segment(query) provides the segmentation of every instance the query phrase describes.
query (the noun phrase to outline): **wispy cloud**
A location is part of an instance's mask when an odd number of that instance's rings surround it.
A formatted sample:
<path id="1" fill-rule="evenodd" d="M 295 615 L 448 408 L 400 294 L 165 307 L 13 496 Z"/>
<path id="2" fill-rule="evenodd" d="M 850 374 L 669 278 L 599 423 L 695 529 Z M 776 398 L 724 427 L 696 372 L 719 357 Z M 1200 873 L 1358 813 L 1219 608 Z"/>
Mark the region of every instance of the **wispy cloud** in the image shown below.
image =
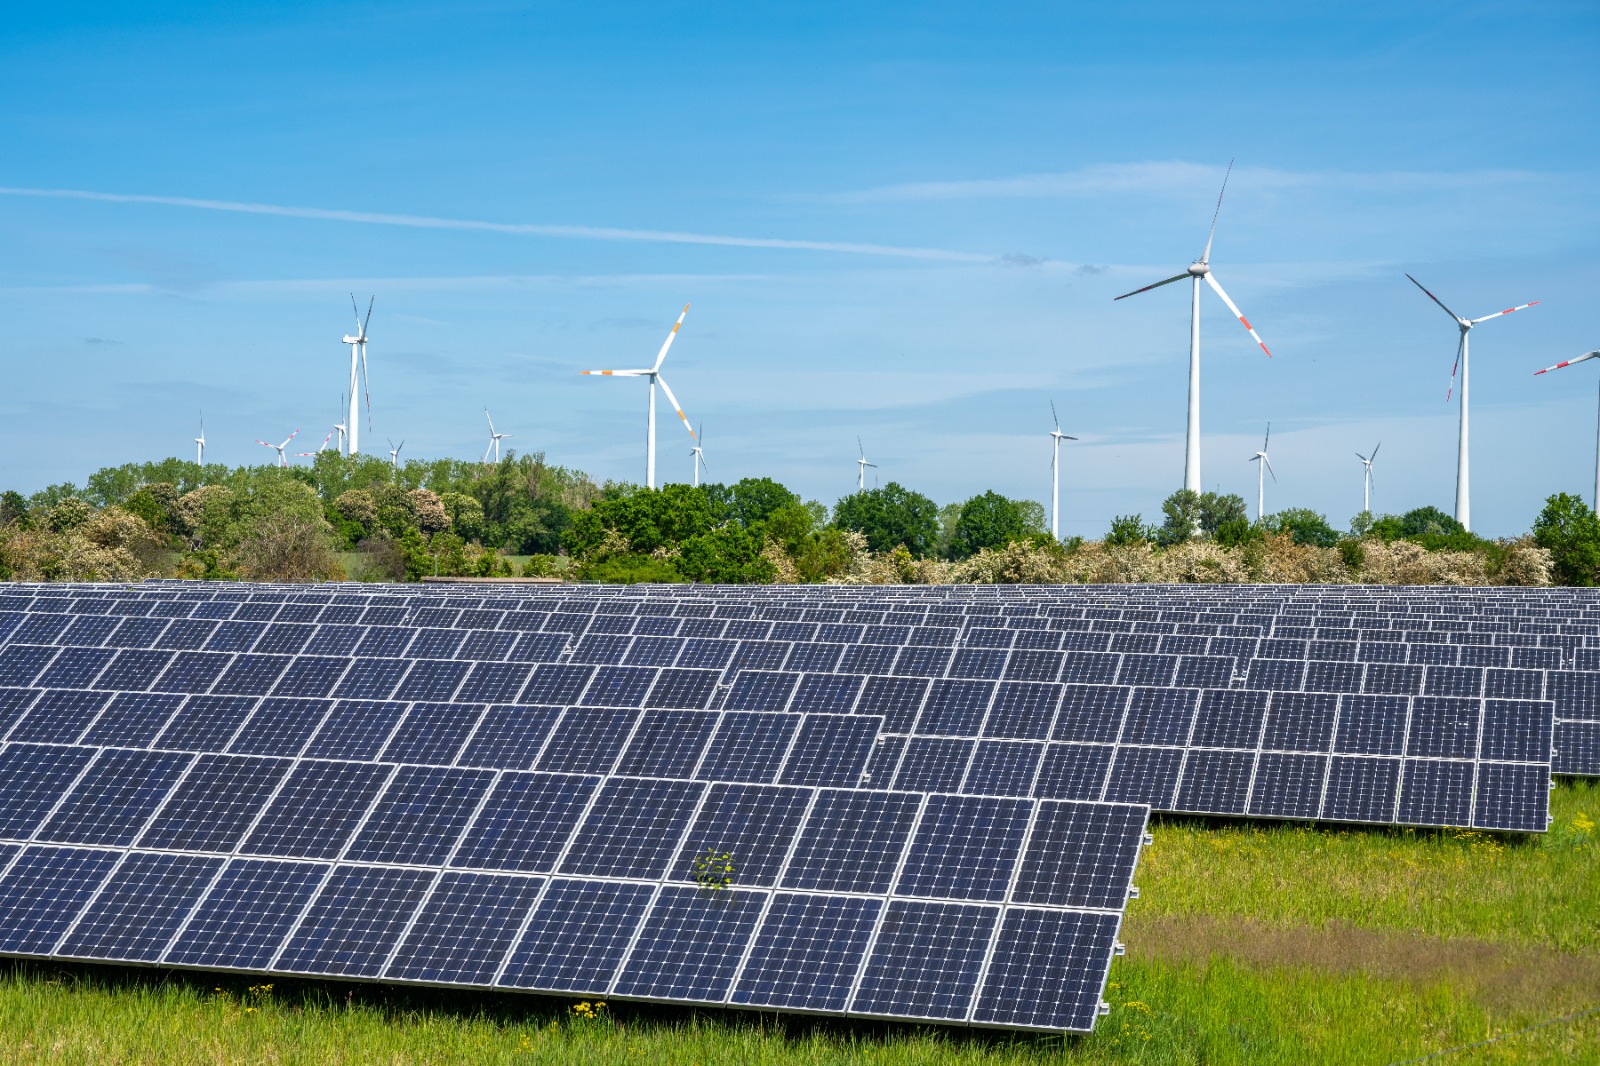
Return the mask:
<path id="1" fill-rule="evenodd" d="M 530 223 L 511 223 L 402 214 L 393 214 L 168 196 L 111 193 L 83 190 L 0 187 L 0 195 L 89 201 L 109 203 L 157 205 L 220 212 L 423 229 L 469 231 L 601 241 L 661 243 L 807 251 L 955 262 L 991 262 L 997 256 L 955 250 L 849 242 L 804 240 L 620 228 Z"/>
<path id="2" fill-rule="evenodd" d="M 502 288 L 567 286 L 581 288 L 619 287 L 654 284 L 670 285 L 769 281 L 779 275 L 745 274 L 632 273 L 611 275 L 494 275 L 291 278 L 218 281 L 198 287 L 202 292 L 222 296 L 250 296 L 306 293 L 320 295 L 331 291 L 378 289 L 386 291 L 461 291 Z M 0 292 L 35 292 L 143 295 L 196 295 L 194 287 L 175 289 L 152 282 L 131 282 L 44 286 L 0 286 Z"/>
<path id="3" fill-rule="evenodd" d="M 1070 171 L 967 180 L 906 183 L 819 196 L 814 199 L 824 202 L 851 204 L 1015 198 L 1082 198 L 1133 193 L 1160 194 L 1190 194 L 1198 187 L 1211 187 L 1221 182 L 1225 166 L 1179 161 L 1089 166 Z M 1536 184 L 1554 180 L 1556 176 L 1521 170 L 1477 170 L 1457 172 L 1375 172 L 1297 171 L 1260 167 L 1235 167 L 1230 185 L 1257 189 L 1338 188 L 1354 191 L 1438 191 Z"/>

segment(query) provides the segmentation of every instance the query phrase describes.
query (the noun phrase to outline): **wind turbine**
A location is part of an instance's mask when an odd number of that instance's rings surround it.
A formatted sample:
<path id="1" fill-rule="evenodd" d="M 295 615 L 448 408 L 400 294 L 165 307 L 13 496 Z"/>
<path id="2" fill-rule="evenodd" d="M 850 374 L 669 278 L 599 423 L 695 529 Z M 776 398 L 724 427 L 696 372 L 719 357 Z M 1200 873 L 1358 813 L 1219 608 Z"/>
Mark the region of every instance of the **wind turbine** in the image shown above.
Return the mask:
<path id="1" fill-rule="evenodd" d="M 1264 481 L 1266 473 L 1270 471 L 1275 481 L 1277 480 L 1268 455 L 1268 443 L 1270 439 L 1270 423 L 1268 423 L 1262 449 L 1254 454 L 1249 461 L 1258 462 L 1262 465 L 1258 467 L 1258 524 L 1262 521 L 1264 514 Z"/>
<path id="2" fill-rule="evenodd" d="M 1052 505 L 1051 528 L 1052 536 L 1059 541 L 1059 448 L 1062 440 L 1077 440 L 1077 438 L 1066 435 L 1061 430 L 1057 413 L 1051 400 L 1051 407 L 1055 428 L 1050 434 L 1053 444 L 1052 467 Z"/>
<path id="3" fill-rule="evenodd" d="M 365 386 L 367 381 L 366 347 L 367 341 L 367 325 L 370 321 L 375 295 L 369 302 L 369 309 L 363 321 L 353 294 L 351 296 L 357 329 L 354 335 L 345 335 L 341 341 L 351 346 L 351 361 L 348 424 L 348 454 L 353 456 L 359 452 L 359 406 L 356 392 L 358 384 L 357 369 L 359 363 L 361 383 Z M 370 391 L 368 387 L 365 392 L 367 403 L 370 430 Z"/>
<path id="4" fill-rule="evenodd" d="M 490 432 L 490 440 L 485 450 L 483 462 L 487 463 L 490 450 L 494 453 L 496 464 L 500 459 L 500 441 L 504 438 L 508 437 L 512 434 L 496 432 L 488 408 L 484 408 Z"/>
<path id="5" fill-rule="evenodd" d="M 257 443 L 276 450 L 281 466 L 288 468 L 287 458 L 285 454 L 285 449 L 298 433 L 298 427 L 282 444 L 273 444 L 267 441 L 256 439 Z"/>
<path id="6" fill-rule="evenodd" d="M 1370 492 L 1372 481 L 1372 469 L 1374 460 L 1381 446 L 1381 442 L 1373 448 L 1370 456 L 1363 456 L 1359 453 L 1355 453 L 1364 466 L 1364 501 L 1363 512 L 1370 513 Z"/>
<path id="7" fill-rule="evenodd" d="M 865 470 L 870 467 L 875 469 L 877 465 L 866 460 L 860 436 L 858 436 L 858 448 L 860 451 L 860 457 L 858 460 L 858 491 L 864 491 L 864 486 Z"/>
<path id="8" fill-rule="evenodd" d="M 704 432 L 703 423 L 696 438 L 695 446 L 691 448 L 690 453 L 692 458 L 693 476 L 693 483 L 696 488 L 700 483 L 700 471 L 705 465 L 703 455 L 703 442 Z"/>
<path id="9" fill-rule="evenodd" d="M 345 447 L 347 432 L 347 422 L 336 422 L 331 429 L 338 434 L 337 449 L 343 454 Z M 342 394 L 339 409 L 341 417 L 344 412 L 344 397 Z"/>
<path id="10" fill-rule="evenodd" d="M 1407 278 L 1455 321 L 1460 333 L 1456 363 L 1452 368 L 1451 383 L 1447 391 L 1447 404 L 1451 398 L 1457 367 L 1461 374 L 1462 393 L 1458 451 L 1458 477 L 1455 508 L 1455 518 L 1466 530 L 1470 529 L 1469 457 L 1468 356 L 1469 352 L 1468 335 L 1473 327 L 1485 321 L 1536 305 L 1538 300 L 1474 319 L 1463 318 L 1452 311 L 1411 275 L 1406 274 Z"/>
<path id="11" fill-rule="evenodd" d="M 1559 369 L 1600 356 L 1600 348 L 1586 353 L 1575 358 L 1535 372 L 1535 376 Z M 1600 510 L 1600 430 L 1597 430 L 1596 478 L 1595 494 L 1595 507 Z"/>
<path id="12" fill-rule="evenodd" d="M 335 423 L 318 447 L 314 452 L 296 453 L 297 457 L 314 457 L 324 452 L 336 433 L 340 436 L 339 444 L 335 446 L 337 451 L 342 449 L 345 426 L 340 423 Z M 341 411 L 343 404 L 343 400 L 341 396 Z"/>
<path id="13" fill-rule="evenodd" d="M 197 466 L 204 466 L 203 456 L 206 442 L 204 434 L 203 421 L 203 411 L 200 420 L 200 434 L 192 441 L 197 444 Z"/>
<path id="14" fill-rule="evenodd" d="M 580 371 L 585 375 L 625 377 L 648 377 L 650 386 L 647 431 L 646 481 L 647 488 L 655 488 L 656 426 L 656 403 L 655 390 L 658 383 L 693 439 L 695 433 L 667 383 L 660 373 L 660 369 L 690 307 L 686 304 L 659 351 L 655 362 L 650 369 Z"/>
<path id="15" fill-rule="evenodd" d="M 1199 405 L 1200 332 L 1199 327 L 1200 287 L 1202 279 L 1210 286 L 1268 356 L 1272 355 L 1255 330 L 1222 288 L 1211 271 L 1209 260 L 1216 223 L 1226 185 L 1233 164 L 1231 160 L 1218 199 L 1208 240 L 1201 257 L 1189 265 L 1185 272 L 1114 298 L 1119 300 L 1186 279 L 1192 280 L 1188 412 L 1185 453 L 1184 488 L 1197 493 L 1201 491 Z"/>
<path id="16" fill-rule="evenodd" d="M 392 469 L 397 471 L 398 465 L 398 455 L 404 444 L 404 439 L 397 447 L 394 443 L 391 438 L 389 441 L 390 447 L 390 453 Z"/>

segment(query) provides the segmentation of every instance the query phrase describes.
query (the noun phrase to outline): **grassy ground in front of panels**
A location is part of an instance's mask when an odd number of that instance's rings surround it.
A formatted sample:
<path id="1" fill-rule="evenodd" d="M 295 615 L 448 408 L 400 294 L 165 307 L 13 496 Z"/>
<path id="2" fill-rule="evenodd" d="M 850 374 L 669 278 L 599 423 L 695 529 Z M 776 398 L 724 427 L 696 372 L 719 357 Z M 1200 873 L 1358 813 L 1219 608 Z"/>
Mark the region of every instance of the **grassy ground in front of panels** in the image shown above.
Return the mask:
<path id="1" fill-rule="evenodd" d="M 569 1000 L 279 980 L 267 991 L 249 980 L 114 967 L 0 964 L 0 1062 L 127 1063 L 486 1063 L 837 1064 L 964 1066 L 1047 1063 L 1386 1063 L 1502 1036 L 1492 1044 L 1431 1060 L 1444 1066 L 1485 1063 L 1600 1062 L 1600 1012 L 1519 1035 L 1516 1031 L 1600 1003 L 1600 784 L 1564 781 L 1552 795 L 1553 830 L 1537 838 L 1156 819 L 1124 933 L 1130 954 L 1115 963 L 1106 996 L 1113 1009 L 1090 1038 L 1034 1037 L 616 1004 L 585 1018 Z"/>

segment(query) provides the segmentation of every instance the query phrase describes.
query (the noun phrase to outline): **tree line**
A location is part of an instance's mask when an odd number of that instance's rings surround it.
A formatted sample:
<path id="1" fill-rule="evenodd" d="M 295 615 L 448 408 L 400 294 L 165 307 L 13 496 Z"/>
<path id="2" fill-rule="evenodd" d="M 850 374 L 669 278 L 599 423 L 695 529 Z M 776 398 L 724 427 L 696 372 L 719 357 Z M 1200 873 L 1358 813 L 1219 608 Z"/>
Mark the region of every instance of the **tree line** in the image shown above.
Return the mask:
<path id="1" fill-rule="evenodd" d="M 767 478 L 650 490 L 627 483 L 598 483 L 582 472 L 546 463 L 542 455 L 509 453 L 495 464 L 445 459 L 392 464 L 379 458 L 322 452 L 306 467 L 203 465 L 178 459 L 107 467 L 92 474 L 83 486 L 57 484 L 26 497 L 12 490 L 0 495 L 0 580 L 131 580 L 154 575 L 207 579 L 302 581 L 341 579 L 404 581 L 430 576 L 558 576 L 573 580 L 633 582 L 1224 581 L 1370 581 L 1593 585 L 1600 580 L 1600 518 L 1576 495 L 1552 495 L 1524 537 L 1494 540 L 1476 536 L 1431 505 L 1396 515 L 1359 514 L 1341 531 L 1313 509 L 1290 508 L 1251 522 L 1238 495 L 1178 491 L 1161 503 L 1159 522 L 1118 515 L 1100 541 L 1057 541 L 1045 530 L 1043 506 L 990 491 L 944 506 L 895 482 L 846 495 L 829 507 Z"/>

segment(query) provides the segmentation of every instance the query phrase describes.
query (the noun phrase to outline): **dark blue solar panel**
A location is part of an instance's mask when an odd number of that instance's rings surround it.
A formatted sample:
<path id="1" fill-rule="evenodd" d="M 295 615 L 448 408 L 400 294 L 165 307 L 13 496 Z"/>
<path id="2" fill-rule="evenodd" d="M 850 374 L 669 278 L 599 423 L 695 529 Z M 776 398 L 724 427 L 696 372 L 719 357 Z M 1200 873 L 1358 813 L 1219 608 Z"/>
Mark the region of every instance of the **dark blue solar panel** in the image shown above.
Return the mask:
<path id="1" fill-rule="evenodd" d="M 920 903 L 895 900 L 890 902 L 851 1005 L 853 1012 L 911 1018 L 965 1020 L 975 990 L 978 975 L 1000 913 L 998 907 L 942 903 Z"/>
<path id="2" fill-rule="evenodd" d="M 457 690 L 455 698 L 458 702 L 473 703 L 500 703 L 515 700 L 526 685 L 532 670 L 527 664 L 492 662 L 481 662 L 472 666 L 470 675 L 466 677 Z"/>
<path id="3" fill-rule="evenodd" d="M 897 650 L 894 646 L 859 644 L 848 646 L 838 668 L 839 672 L 859 674 L 886 674 L 890 672 Z M 958 651 L 956 659 L 962 654 Z"/>
<path id="4" fill-rule="evenodd" d="M 1183 777 L 1175 802 L 1177 810 L 1228 814 L 1244 814 L 1256 757 L 1254 751 L 1238 750 L 1197 750 L 1190 751 L 1184 767 Z"/>
<path id="5" fill-rule="evenodd" d="M 894 788 L 913 791 L 959 792 L 976 745 L 975 741 L 958 738 L 913 737 L 906 743 L 894 780 Z"/>
<path id="6" fill-rule="evenodd" d="M 1193 746 L 1250 749 L 1257 747 L 1266 713 L 1268 693 L 1246 690 L 1213 690 L 1203 692 L 1190 741 Z"/>
<path id="7" fill-rule="evenodd" d="M 491 707 L 479 722 L 468 744 L 457 760 L 460 765 L 516 769 L 530 769 L 549 737 L 560 711 L 556 708 L 510 705 Z"/>
<path id="8" fill-rule="evenodd" d="M 692 775 L 718 721 L 718 715 L 713 712 L 699 711 L 647 711 L 641 719 L 629 743 L 617 763 L 614 773 L 636 776 L 663 777 L 688 777 Z"/>
<path id="9" fill-rule="evenodd" d="M 838 674 L 812 674 L 803 676 L 791 700 L 792 709 L 800 712 L 847 713 L 851 711 L 866 679 L 858 675 Z"/>
<path id="10" fill-rule="evenodd" d="M 218 755 L 202 755 L 140 838 L 140 846 L 173 850 L 229 852 L 233 849 L 289 770 L 289 760 Z"/>
<path id="11" fill-rule="evenodd" d="M 614 710 L 583 708 L 572 708 L 565 713 L 540 759 L 538 768 L 549 772 L 608 773 L 628 740 L 641 712 L 632 710 Z"/>
<path id="12" fill-rule="evenodd" d="M 1549 703 L 1489 699 L 1484 702 L 1481 745 L 1478 754 L 1481 759 L 1540 762 L 1548 756 L 1553 740 L 1553 724 Z"/>
<path id="13" fill-rule="evenodd" d="M 118 653 L 108 649 L 69 647 L 61 650 L 59 654 L 37 677 L 36 684 L 42 688 L 88 688 L 99 674 Z M 8 676 L 0 676 L 0 680 L 10 684 L 28 684 L 27 678 L 20 677 L 16 680 L 10 680 Z"/>
<path id="14" fill-rule="evenodd" d="M 429 872 L 344 866 L 336 868 L 275 963 L 275 968 L 295 972 L 377 977 L 435 876 Z"/>
<path id="15" fill-rule="evenodd" d="M 1073 684 L 1065 686 L 1062 702 L 1056 718 L 1053 739 L 1083 741 L 1114 742 L 1119 734 L 1131 691 L 1121 687 L 1082 685 Z"/>
<path id="16" fill-rule="evenodd" d="M 328 871 L 328 866 L 280 861 L 233 860 L 169 950 L 164 961 L 181 965 L 264 969 Z"/>
<path id="17" fill-rule="evenodd" d="M 405 705 L 397 702 L 374 702 L 354 700 L 341 700 L 336 703 L 303 753 L 306 757 L 332 759 L 372 760 L 377 758 L 406 709 Z"/>
<path id="18" fill-rule="evenodd" d="M 449 703 L 415 703 L 400 723 L 382 754 L 382 759 L 399 762 L 443 764 L 452 763 L 486 709 L 480 706 Z"/>
<path id="19" fill-rule="evenodd" d="M 1048 738 L 1062 697 L 1062 686 L 1054 684 L 1038 684 L 1022 682 L 1002 682 L 997 687 L 983 729 L 983 734 L 988 737 L 1043 740 Z"/>
<path id="20" fill-rule="evenodd" d="M 655 886 L 612 882 L 588 882 L 557 879 L 552 882 L 535 909 L 523 939 L 513 953 L 498 983 L 509 987 L 588 994 L 606 994 L 653 897 Z"/>
<path id="21" fill-rule="evenodd" d="M 1474 768 L 1473 763 L 1414 759 L 1406 759 L 1402 783 L 1398 821 L 1411 824 L 1460 826 L 1469 824 L 1471 813 L 1472 783 Z"/>
<path id="22" fill-rule="evenodd" d="M 751 1006 L 839 1012 L 844 1009 L 882 907 L 881 900 L 855 897 L 831 897 L 779 893 L 772 901 L 729 1001 Z"/>
<path id="23" fill-rule="evenodd" d="M 388 699 L 409 665 L 405 660 L 395 659 L 359 658 L 354 660 L 332 693 L 335 697 L 347 699 L 382 700 Z"/>
<path id="24" fill-rule="evenodd" d="M 298 754 L 316 730 L 331 707 L 331 702 L 323 700 L 270 697 L 262 700 L 246 724 L 233 738 L 228 750 L 236 754 L 249 754 L 291 756 Z"/>
<path id="25" fill-rule="evenodd" d="M 474 813 L 479 799 L 488 789 L 493 778 L 491 771 L 409 766 L 401 766 L 342 858 L 352 861 L 403 863 L 413 865 L 435 865 L 443 863 Z"/>
<path id="26" fill-rule="evenodd" d="M 1102 795 L 1115 750 L 1111 745 L 1068 743 L 1049 744 L 1036 779 L 1034 794 L 1042 798 L 1096 800 Z"/>
<path id="27" fill-rule="evenodd" d="M 83 743 L 125 746 L 144 746 L 150 743 L 176 711 L 184 697 L 173 694 L 135 694 L 123 693 L 115 696 L 83 738 Z"/>
<path id="28" fill-rule="evenodd" d="M 1248 812 L 1259 816 L 1312 819 L 1317 817 L 1328 763 L 1327 756 L 1264 751 L 1259 757 Z"/>
<path id="29" fill-rule="evenodd" d="M 1182 748 L 1119 747 L 1113 762 L 1103 800 L 1133 803 L 1146 803 L 1155 808 L 1170 809 L 1184 753 Z"/>
<path id="30" fill-rule="evenodd" d="M 28 847 L 0 880 L 0 953 L 49 955 L 79 910 L 100 885 L 120 857 L 118 852 L 70 848 Z"/>
<path id="31" fill-rule="evenodd" d="M 644 697 L 654 680 L 655 670 L 647 668 L 616 666 L 602 666 L 598 668 L 581 701 L 584 705 L 603 707 L 637 707 L 642 705 Z"/>
<path id="32" fill-rule="evenodd" d="M 666 886 L 660 891 L 615 986 L 615 994 L 660 997 L 682 1000 L 720 1002 L 725 998 L 763 910 L 767 894 L 734 888 L 712 891 L 696 887 Z"/>
<path id="33" fill-rule="evenodd" d="M 668 636 L 639 636 L 634 638 L 622 661 L 625 665 L 648 666 L 671 666 L 681 652 L 684 642 L 680 638 Z"/>
<path id="34" fill-rule="evenodd" d="M 923 798 L 907 793 L 823 790 L 816 797 L 783 877 L 783 887 L 831 892 L 887 893 L 919 813 Z"/>
<path id="35" fill-rule="evenodd" d="M 995 686 L 992 682 L 971 680 L 939 680 L 933 682 L 916 725 L 917 732 L 929 735 L 964 736 L 977 736 L 981 731 Z"/>
<path id="36" fill-rule="evenodd" d="M 681 881 L 695 881 L 695 863 L 698 858 L 728 855 L 734 868 L 733 879 L 739 886 L 773 885 L 807 810 L 812 794 L 809 790 L 769 786 L 716 784 L 710 788 L 704 803 L 684 839 L 684 843 L 668 877 Z"/>
<path id="37" fill-rule="evenodd" d="M 604 785 L 576 834 L 560 869 L 565 874 L 658 879 L 678 850 L 684 832 L 694 814 L 705 786 L 694 782 L 614 779 Z"/>
<path id="38" fill-rule="evenodd" d="M 24 719 L 12 728 L 9 738 L 12 742 L 51 743 L 64 744 L 73 742 L 92 724 L 112 698 L 110 693 L 55 690 L 42 693 Z"/>
<path id="39" fill-rule="evenodd" d="M 874 715 L 809 715 L 802 724 L 790 750 L 780 781 L 785 784 L 844 787 L 858 785 L 883 720 Z"/>
<path id="40" fill-rule="evenodd" d="M 294 660 L 279 678 L 272 691 L 279 696 L 312 697 L 326 697 L 330 695 L 349 665 L 349 661 L 341 658 L 303 656 Z"/>
<path id="41" fill-rule="evenodd" d="M 109 846 L 129 845 L 188 766 L 193 756 L 157 752 L 105 749 L 94 761 L 35 837 L 44 841 Z"/>
<path id="42" fill-rule="evenodd" d="M 306 761 L 298 764 L 252 831 L 242 848 L 245 853 L 313 858 L 335 858 L 392 771 L 393 767 L 380 765 Z"/>
<path id="43" fill-rule="evenodd" d="M 727 712 L 722 715 L 721 721 L 706 750 L 697 775 L 705 781 L 768 782 L 775 778 L 787 754 L 790 741 L 801 720 L 800 715 L 747 712 Z"/>
<path id="44" fill-rule="evenodd" d="M 1046 746 L 1041 743 L 1006 741 L 985 741 L 978 744 L 962 787 L 964 793 L 1003 796 L 1028 796 L 1032 794 L 1034 780 Z"/>
<path id="45" fill-rule="evenodd" d="M 1143 744 L 1184 744 L 1188 739 L 1199 695 L 1195 690 L 1138 688 L 1134 690 L 1129 701 L 1120 740 L 1124 743 Z"/>
<path id="46" fill-rule="evenodd" d="M 0 837 L 28 838 L 76 780 L 95 754 L 92 750 L 79 748 L 41 747 L 13 744 L 0 751 Z"/>
<path id="47" fill-rule="evenodd" d="M 1478 744 L 1478 722 L 1483 705 L 1480 700 L 1440 697 L 1418 697 L 1413 699 L 1406 752 L 1411 756 L 1469 759 L 1476 757 Z"/>
<path id="48" fill-rule="evenodd" d="M 316 632 L 303 648 L 303 652 L 310 655 L 325 656 L 346 656 L 353 653 L 365 635 L 365 630 L 355 626 L 323 624 L 317 627 Z"/>
<path id="49" fill-rule="evenodd" d="M 980 1024 L 1088 1031 L 1093 1028 L 1098 1013 L 1106 961 L 1113 951 L 1118 925 L 1118 916 L 1013 908 L 1006 911 L 972 1020 Z"/>
<path id="50" fill-rule="evenodd" d="M 1339 697 L 1329 693 L 1275 693 L 1271 695 L 1268 716 L 1261 743 L 1264 749 L 1325 752 L 1329 749 Z"/>
<path id="51" fill-rule="evenodd" d="M 968 796 L 931 795 L 928 800 L 895 890 L 899 895 L 997 901 L 1005 899 L 1014 862 L 1028 828 L 1033 805 L 1026 800 Z"/>
<path id="52" fill-rule="evenodd" d="M 174 933 L 223 865 L 224 859 L 184 855 L 130 854 L 112 875 L 92 904 L 83 912 L 72 932 L 56 950 L 61 955 L 128 961 L 156 962 Z"/>
<path id="53" fill-rule="evenodd" d="M 722 705 L 730 710 L 773 711 L 784 711 L 799 680 L 799 675 L 779 672 L 744 670 L 737 674 Z"/>
<path id="54" fill-rule="evenodd" d="M 1331 761 L 1321 817 L 1332 820 L 1386 822 L 1393 821 L 1400 773 L 1399 759 L 1334 756 Z"/>
<path id="55" fill-rule="evenodd" d="M 445 874 L 422 909 L 386 972 L 387 977 L 440 983 L 490 985 L 544 884 L 543 878 L 452 873 Z"/>
<path id="56" fill-rule="evenodd" d="M 1548 774 L 1544 767 L 1484 762 L 1479 765 L 1473 824 L 1480 828 L 1529 832 L 1543 832 L 1548 826 Z"/>
<path id="57" fill-rule="evenodd" d="M 533 773 L 506 773 L 500 778 L 458 848 L 451 864 L 458 867 L 547 872 L 554 866 L 578 818 L 598 785 L 597 778 Z"/>
<path id="58" fill-rule="evenodd" d="M 927 679 L 899 677 L 870 677 L 865 680 L 856 704 L 856 713 L 883 715 L 885 731 L 896 733 L 910 732 L 931 684 Z M 791 703 L 792 709 L 801 709 L 799 697 Z"/>
<path id="59" fill-rule="evenodd" d="M 793 645 L 784 665 L 786 670 L 828 673 L 835 670 L 844 652 L 844 646 L 836 643 L 817 643 L 801 642 Z"/>
<path id="60" fill-rule="evenodd" d="M 118 652 L 116 657 L 95 682 L 95 688 L 134 692 L 147 690 L 151 684 L 167 667 L 172 657 L 172 652 L 125 649 Z"/>
<path id="61" fill-rule="evenodd" d="M 420 660 L 412 663 L 410 670 L 396 687 L 391 698 L 403 701 L 445 701 L 450 700 L 469 670 L 470 664 L 459 661 L 442 661 Z"/>

